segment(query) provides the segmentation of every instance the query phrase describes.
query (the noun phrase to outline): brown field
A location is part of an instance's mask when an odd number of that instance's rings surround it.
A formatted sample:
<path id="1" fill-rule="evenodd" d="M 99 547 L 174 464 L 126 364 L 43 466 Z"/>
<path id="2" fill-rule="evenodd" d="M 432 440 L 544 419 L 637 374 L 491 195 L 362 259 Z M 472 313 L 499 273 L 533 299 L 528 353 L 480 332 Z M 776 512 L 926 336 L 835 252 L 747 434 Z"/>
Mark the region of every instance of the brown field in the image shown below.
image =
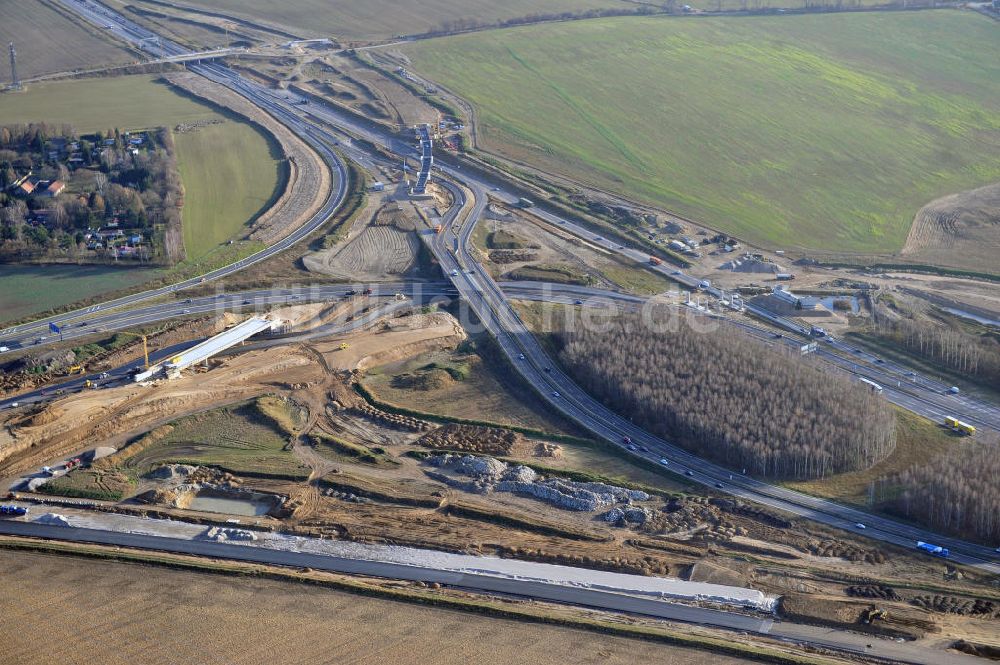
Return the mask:
<path id="1" fill-rule="evenodd" d="M 5 570 L 4 594 L 0 594 L 0 638 L 6 663 L 176 663 L 180 662 L 289 663 L 345 662 L 349 663 L 502 664 L 525 662 L 543 665 L 570 663 L 638 663 L 734 665 L 748 661 L 727 656 L 568 629 L 494 618 L 367 597 L 294 583 L 241 577 L 235 578 L 155 567 L 46 554 L 0 550 L 0 564 Z"/>
<path id="2" fill-rule="evenodd" d="M 991 185 L 943 197 L 926 205 L 917 213 L 901 255 L 911 261 L 952 267 L 974 271 L 995 273 L 1000 270 L 1000 263 L 996 259 L 1000 254 L 1000 182 Z"/>
<path id="3" fill-rule="evenodd" d="M 140 59 L 136 55 L 129 52 L 88 24 L 80 25 L 55 8 L 60 3 L 45 1 L 28 2 L 3 2 L 3 17 L 0 21 L 0 41 L 3 45 L 3 55 L 4 65 L 1 70 L 4 84 L 9 82 L 9 70 L 7 64 L 7 43 L 13 41 L 18 54 L 17 65 L 21 79 L 27 79 L 38 75 L 102 65 L 125 64 Z"/>
<path id="4" fill-rule="evenodd" d="M 359 40 L 388 39 L 401 34 L 415 34 L 438 29 L 447 21 L 468 20 L 485 23 L 542 13 L 554 13 L 601 8 L 633 9 L 631 5 L 619 0 L 465 0 L 399 1 L 376 0 L 365 2 L 346 0 L 297 0 L 282 3 L 236 0 L 189 0 L 186 5 L 241 18 L 247 18 L 284 29 L 303 36 L 333 36 L 338 39 Z"/>

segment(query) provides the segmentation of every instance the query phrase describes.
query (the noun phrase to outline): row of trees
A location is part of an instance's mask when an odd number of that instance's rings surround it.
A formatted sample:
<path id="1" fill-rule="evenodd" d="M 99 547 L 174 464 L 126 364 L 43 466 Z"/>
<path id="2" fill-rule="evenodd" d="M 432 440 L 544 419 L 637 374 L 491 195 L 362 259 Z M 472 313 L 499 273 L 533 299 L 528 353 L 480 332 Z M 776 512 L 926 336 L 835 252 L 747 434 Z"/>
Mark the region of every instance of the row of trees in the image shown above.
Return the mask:
<path id="1" fill-rule="evenodd" d="M 771 347 L 727 327 L 706 333 L 685 324 L 657 333 L 637 314 L 624 315 L 599 328 L 564 331 L 557 336 L 562 345 L 560 358 L 583 388 L 622 415 L 649 430 L 713 461 L 762 476 L 804 479 L 867 468 L 888 456 L 895 449 L 895 414 L 885 400 L 854 381 L 820 370 L 812 360 Z"/>
<path id="2" fill-rule="evenodd" d="M 903 488 L 897 501 L 898 509 L 903 515 L 923 522 L 936 529 L 965 537 L 972 537 L 992 544 L 1000 541 L 1000 447 L 994 443 L 979 442 L 961 445 L 946 455 L 939 456 L 928 465 L 911 469 L 901 474 L 897 484 Z"/>
<path id="3" fill-rule="evenodd" d="M 951 369 L 1000 386 L 1000 339 L 995 335 L 979 335 L 966 332 L 956 325 L 950 326 L 925 321 L 921 323 L 905 318 L 893 321 L 883 317 L 878 322 L 879 335 L 913 353 Z"/>

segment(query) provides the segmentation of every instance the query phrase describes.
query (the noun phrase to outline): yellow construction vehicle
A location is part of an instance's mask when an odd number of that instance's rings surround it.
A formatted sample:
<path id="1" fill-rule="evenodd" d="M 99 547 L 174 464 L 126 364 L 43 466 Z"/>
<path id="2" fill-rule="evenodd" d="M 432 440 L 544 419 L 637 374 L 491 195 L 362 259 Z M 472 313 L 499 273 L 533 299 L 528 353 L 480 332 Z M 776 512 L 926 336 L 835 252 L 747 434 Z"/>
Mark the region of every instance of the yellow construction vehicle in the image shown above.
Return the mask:
<path id="1" fill-rule="evenodd" d="M 118 333 L 118 334 L 141 338 L 143 346 L 144 360 L 144 368 L 148 370 L 150 365 L 149 358 L 148 348 L 147 341 L 147 336 L 143 334 L 134 333 L 126 331 L 122 331 Z"/>
<path id="2" fill-rule="evenodd" d="M 72 376 L 76 374 L 84 374 L 86 370 L 85 369 L 84 365 L 74 365 L 69 367 L 67 375 Z"/>
<path id="3" fill-rule="evenodd" d="M 861 620 L 863 624 L 871 624 L 878 620 L 886 621 L 888 617 L 888 613 L 884 608 L 871 607 L 864 610 L 861 615 Z"/>
<path id="4" fill-rule="evenodd" d="M 340 351 L 341 350 L 345 350 L 349 348 L 349 346 L 346 342 L 342 342 L 339 346 Z"/>

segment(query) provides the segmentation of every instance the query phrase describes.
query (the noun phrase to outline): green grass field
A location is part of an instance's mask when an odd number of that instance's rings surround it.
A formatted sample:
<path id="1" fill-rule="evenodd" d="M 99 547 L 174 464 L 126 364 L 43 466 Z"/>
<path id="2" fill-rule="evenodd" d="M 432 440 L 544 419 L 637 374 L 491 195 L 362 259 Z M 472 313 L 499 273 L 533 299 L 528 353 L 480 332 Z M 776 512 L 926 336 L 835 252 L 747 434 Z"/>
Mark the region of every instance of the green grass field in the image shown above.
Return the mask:
<path id="1" fill-rule="evenodd" d="M 2 3 L 2 19 L 0 23 L 0 42 L 3 46 L 4 65 L 0 70 L 4 85 L 9 82 L 9 70 L 7 66 L 7 43 L 14 41 L 18 56 L 18 71 L 21 78 L 25 79 L 42 74 L 94 67 L 102 65 L 127 64 L 139 58 L 103 35 L 98 28 L 80 25 L 53 8 L 50 3 L 32 0 L 25 2 L 14 1 Z"/>
<path id="2" fill-rule="evenodd" d="M 52 265 L 44 266 L 24 265 L 0 265 L 0 322 L 13 320 L 61 306 L 96 295 L 121 289 L 153 279 L 161 273 L 156 270 L 119 269 L 105 266 Z"/>
<path id="3" fill-rule="evenodd" d="M 121 77 L 74 80 L 31 85 L 25 93 L 0 95 L 0 124 L 24 123 L 41 121 L 72 124 L 78 131 L 85 132 L 114 128 L 138 129 L 225 118 L 211 107 L 172 90 L 169 86 L 156 82 L 152 76 L 125 76 Z"/>
<path id="4" fill-rule="evenodd" d="M 902 246 L 916 210 L 933 198 L 1000 179 L 1000 48 L 995 22 L 969 12 L 939 11 L 734 18 L 620 18 L 533 26 L 421 42 L 403 47 L 418 70 L 472 101 L 478 107 L 481 135 L 490 150 L 670 209 L 764 245 L 862 253 L 893 252 Z"/>
<path id="5" fill-rule="evenodd" d="M 197 131 L 175 134 L 178 162 L 185 191 L 185 205 L 182 212 L 184 241 L 188 261 L 197 261 L 240 232 L 257 214 L 263 211 L 284 183 L 279 148 L 271 145 L 264 133 L 246 124 L 228 121 L 222 124 L 203 127 Z"/>
<path id="6" fill-rule="evenodd" d="M 401 34 L 418 34 L 439 28 L 443 22 L 461 19 L 470 19 L 486 23 L 528 15 L 579 11 L 598 8 L 634 9 L 636 5 L 620 0 L 368 0 L 362 3 L 355 0 L 290 0 L 279 3 L 262 0 L 189 0 L 186 5 L 252 19 L 259 19 L 272 24 L 287 27 L 296 34 L 332 36 L 342 39 L 385 39 Z"/>
<path id="7" fill-rule="evenodd" d="M 291 451 L 285 449 L 287 437 L 262 416 L 253 402 L 245 402 L 185 417 L 175 421 L 173 431 L 127 461 L 124 466 L 135 474 L 142 475 L 159 464 L 178 462 L 218 466 L 235 473 L 292 475 L 306 477 L 309 471 L 297 461 Z"/>

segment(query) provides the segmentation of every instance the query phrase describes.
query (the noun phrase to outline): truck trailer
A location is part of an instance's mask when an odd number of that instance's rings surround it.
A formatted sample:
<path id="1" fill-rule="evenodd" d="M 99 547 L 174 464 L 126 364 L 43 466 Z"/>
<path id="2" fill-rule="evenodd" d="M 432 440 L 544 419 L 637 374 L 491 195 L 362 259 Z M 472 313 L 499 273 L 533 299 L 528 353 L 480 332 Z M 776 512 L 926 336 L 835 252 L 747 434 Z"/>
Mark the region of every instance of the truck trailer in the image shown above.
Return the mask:
<path id="1" fill-rule="evenodd" d="M 958 433 L 971 436 L 976 433 L 976 428 L 972 425 L 951 416 L 949 416 L 944 419 L 945 426 Z"/>
<path id="2" fill-rule="evenodd" d="M 948 557 L 950 553 L 948 549 L 937 545 L 921 541 L 917 541 L 916 546 L 917 548 L 935 556 L 944 558 Z"/>

